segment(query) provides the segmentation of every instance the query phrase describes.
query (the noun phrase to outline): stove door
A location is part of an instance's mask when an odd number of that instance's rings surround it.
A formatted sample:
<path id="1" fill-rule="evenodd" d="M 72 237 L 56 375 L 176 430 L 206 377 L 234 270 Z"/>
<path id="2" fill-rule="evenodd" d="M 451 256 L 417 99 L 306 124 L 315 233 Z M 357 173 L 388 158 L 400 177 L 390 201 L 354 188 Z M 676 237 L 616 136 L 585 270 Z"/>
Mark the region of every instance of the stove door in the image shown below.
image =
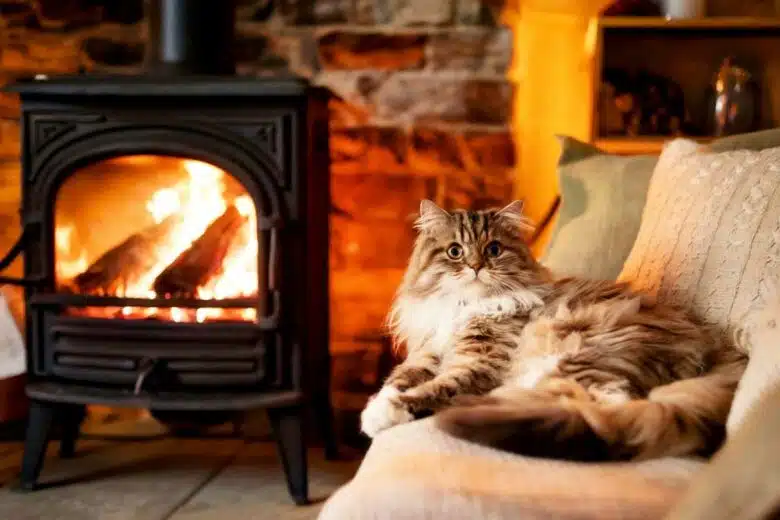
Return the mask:
<path id="1" fill-rule="evenodd" d="M 259 244 L 263 239 L 258 232 L 255 202 L 244 187 L 226 171 L 205 162 L 168 156 L 137 155 L 116 158 L 91 164 L 69 176 L 58 192 L 55 207 L 55 238 L 54 267 L 57 291 L 74 295 L 107 297 L 106 306 L 86 306 L 69 308 L 67 314 L 112 319 L 154 319 L 177 322 L 254 321 L 257 316 L 256 304 L 241 308 L 220 306 L 220 300 L 255 297 L 265 292 L 260 274 L 267 272 L 266 266 L 259 266 L 269 255 L 259 255 Z M 212 301 L 216 306 L 153 306 L 154 299 Z M 116 298 L 149 299 L 149 305 L 134 305 Z"/>
<path id="2" fill-rule="evenodd" d="M 53 269 L 55 276 L 55 293 L 31 295 L 36 352 L 33 372 L 74 382 L 118 385 L 136 391 L 173 391 L 198 387 L 280 385 L 283 344 L 278 329 L 278 293 L 268 286 L 275 259 L 277 229 L 259 229 L 257 201 L 233 175 L 212 164 L 187 158 L 156 155 L 131 155 L 95 162 L 69 175 L 58 190 L 54 207 Z"/>

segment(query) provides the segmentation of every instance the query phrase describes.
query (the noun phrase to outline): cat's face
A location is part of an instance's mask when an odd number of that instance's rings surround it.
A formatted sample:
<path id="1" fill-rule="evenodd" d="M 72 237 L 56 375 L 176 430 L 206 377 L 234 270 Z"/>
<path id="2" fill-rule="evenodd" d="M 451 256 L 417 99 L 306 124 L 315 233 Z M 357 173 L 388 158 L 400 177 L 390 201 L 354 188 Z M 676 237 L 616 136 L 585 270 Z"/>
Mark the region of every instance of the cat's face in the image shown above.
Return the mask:
<path id="1" fill-rule="evenodd" d="M 523 288 L 523 283 L 528 283 L 537 266 L 525 241 L 525 235 L 530 227 L 522 212 L 522 203 L 517 201 L 499 210 L 466 211 L 458 210 L 448 213 L 428 200 L 421 203 L 420 217 L 416 224 L 419 234 L 405 279 L 405 289 L 416 296 L 423 297 L 434 295 L 453 295 L 466 298 L 492 296 Z"/>

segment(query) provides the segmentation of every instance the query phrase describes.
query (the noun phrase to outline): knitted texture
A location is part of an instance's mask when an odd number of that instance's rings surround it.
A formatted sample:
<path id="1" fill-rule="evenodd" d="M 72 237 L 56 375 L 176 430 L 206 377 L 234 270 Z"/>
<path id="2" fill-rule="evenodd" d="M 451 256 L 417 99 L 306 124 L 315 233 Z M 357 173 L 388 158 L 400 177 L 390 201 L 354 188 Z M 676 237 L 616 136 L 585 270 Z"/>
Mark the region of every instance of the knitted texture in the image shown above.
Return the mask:
<path id="1" fill-rule="evenodd" d="M 749 312 L 746 318 L 737 330 L 735 337 L 738 346 L 749 354 L 749 362 L 737 389 L 727 423 L 728 436 L 732 436 L 742 425 L 748 412 L 761 401 L 762 397 L 780 385 L 780 292 L 776 281 L 770 279 L 768 284 L 762 284 L 761 296 L 762 304 L 756 310 Z"/>
<path id="2" fill-rule="evenodd" d="M 776 278 L 780 262 L 780 147 L 758 151 L 740 150 L 716 153 L 687 139 L 676 139 L 665 146 L 653 173 L 638 235 L 618 279 L 631 282 L 633 287 L 656 296 L 661 301 L 676 303 L 691 309 L 704 320 L 729 334 L 758 301 L 760 283 L 767 278 Z"/>

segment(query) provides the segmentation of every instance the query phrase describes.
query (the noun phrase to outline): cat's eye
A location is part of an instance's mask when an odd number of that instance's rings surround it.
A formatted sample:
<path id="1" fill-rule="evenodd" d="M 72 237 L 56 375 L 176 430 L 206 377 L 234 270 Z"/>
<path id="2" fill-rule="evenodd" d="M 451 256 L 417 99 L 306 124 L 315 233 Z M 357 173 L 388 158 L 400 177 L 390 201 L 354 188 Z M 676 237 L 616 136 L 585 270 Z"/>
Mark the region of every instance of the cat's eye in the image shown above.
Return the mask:
<path id="1" fill-rule="evenodd" d="M 500 255 L 502 251 L 502 247 L 500 243 L 494 241 L 490 243 L 485 247 L 485 256 L 495 258 Z"/>
<path id="2" fill-rule="evenodd" d="M 448 257 L 455 260 L 461 258 L 463 254 L 463 249 L 459 244 L 453 243 L 447 248 L 446 253 Z"/>

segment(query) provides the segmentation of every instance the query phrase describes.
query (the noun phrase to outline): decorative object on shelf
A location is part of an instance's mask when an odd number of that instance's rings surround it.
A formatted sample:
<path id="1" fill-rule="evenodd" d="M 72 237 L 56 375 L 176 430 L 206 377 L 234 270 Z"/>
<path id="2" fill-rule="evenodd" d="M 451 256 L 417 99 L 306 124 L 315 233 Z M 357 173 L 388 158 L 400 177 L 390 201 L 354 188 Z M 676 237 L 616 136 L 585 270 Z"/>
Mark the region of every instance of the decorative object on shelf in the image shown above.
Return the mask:
<path id="1" fill-rule="evenodd" d="M 633 74 L 621 69 L 605 69 L 600 90 L 599 109 L 599 134 L 603 136 L 614 135 L 636 136 L 641 135 L 657 135 L 670 136 L 697 133 L 691 126 L 685 107 L 683 91 L 677 83 L 665 77 L 644 71 Z"/>
<path id="2" fill-rule="evenodd" d="M 652 0 L 617 0 L 608 7 L 602 14 L 604 16 L 661 16 L 661 9 L 659 3 Z"/>
<path id="3" fill-rule="evenodd" d="M 666 18 L 673 19 L 687 19 L 705 17 L 707 0 L 663 0 L 663 13 Z"/>
<path id="4" fill-rule="evenodd" d="M 738 64 L 733 57 L 726 57 L 722 63 L 716 75 L 711 89 L 710 100 L 709 126 L 713 135 L 720 136 L 748 132 L 757 128 L 759 110 L 758 103 L 758 88 L 752 74 L 744 67 Z"/>

